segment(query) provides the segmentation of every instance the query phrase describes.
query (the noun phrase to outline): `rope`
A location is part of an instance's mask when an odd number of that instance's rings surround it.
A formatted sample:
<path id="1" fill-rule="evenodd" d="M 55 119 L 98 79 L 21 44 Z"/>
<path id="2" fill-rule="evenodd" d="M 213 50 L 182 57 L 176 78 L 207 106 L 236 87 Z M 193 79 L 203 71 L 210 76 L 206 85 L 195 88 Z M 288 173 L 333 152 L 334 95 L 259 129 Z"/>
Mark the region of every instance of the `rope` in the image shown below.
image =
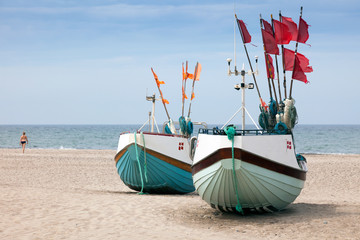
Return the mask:
<path id="1" fill-rule="evenodd" d="M 190 121 L 188 121 L 187 126 L 187 131 L 188 135 L 191 135 L 193 132 L 193 123 Z"/>
<path id="2" fill-rule="evenodd" d="M 141 191 L 137 194 L 144 194 L 143 190 L 144 186 L 144 182 L 143 180 L 141 166 L 139 158 L 138 149 L 137 149 L 138 147 L 136 137 L 136 131 L 134 134 L 135 143 L 135 147 L 136 155 L 137 160 L 140 173 L 142 188 L 141 186 Z"/>
<path id="3" fill-rule="evenodd" d="M 184 135 L 192 136 L 191 135 L 193 132 L 193 124 L 190 120 L 189 118 L 186 118 L 182 116 L 179 118 L 179 122 L 181 133 Z"/>
<path id="4" fill-rule="evenodd" d="M 280 134 L 286 134 L 288 132 L 288 128 L 287 128 L 286 124 L 280 121 L 281 122 L 277 123 L 274 129 L 275 133 Z"/>
<path id="5" fill-rule="evenodd" d="M 224 130 L 227 135 L 228 139 L 232 141 L 232 164 L 233 176 L 233 180 L 235 184 L 235 189 L 237 200 L 237 202 L 236 209 L 239 213 L 244 214 L 240 202 L 237 183 L 237 178 L 235 168 L 234 149 L 234 142 L 235 130 L 235 126 L 229 125 Z"/>
<path id="6" fill-rule="evenodd" d="M 277 113 L 277 109 L 276 102 L 275 100 L 271 98 L 269 103 L 269 107 L 270 113 L 272 117 L 275 117 Z"/>
<path id="7" fill-rule="evenodd" d="M 186 134 L 187 128 L 187 126 L 186 121 L 184 116 L 181 116 L 179 119 L 179 123 L 182 134 Z"/>
<path id="8" fill-rule="evenodd" d="M 146 150 L 145 139 L 143 134 L 141 131 L 142 141 L 143 139 L 144 151 L 144 171 L 145 181 L 148 182 L 147 175 L 147 165 L 146 154 Z"/>
<path id="9" fill-rule="evenodd" d="M 168 125 L 168 123 L 165 127 L 165 133 L 169 134 L 173 134 L 172 133 Z"/>

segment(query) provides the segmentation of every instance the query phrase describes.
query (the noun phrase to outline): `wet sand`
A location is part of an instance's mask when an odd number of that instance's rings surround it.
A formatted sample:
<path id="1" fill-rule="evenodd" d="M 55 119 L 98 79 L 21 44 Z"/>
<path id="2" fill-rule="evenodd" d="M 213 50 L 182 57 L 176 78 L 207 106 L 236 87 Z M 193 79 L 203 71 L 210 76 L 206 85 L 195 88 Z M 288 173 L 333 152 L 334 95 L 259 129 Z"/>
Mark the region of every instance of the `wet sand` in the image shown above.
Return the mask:
<path id="1" fill-rule="evenodd" d="M 0 239 L 208 239 L 360 239 L 360 155 L 306 155 L 309 171 L 304 189 L 295 202 L 282 211 L 269 214 L 253 214 L 245 216 L 223 213 L 211 208 L 195 193 L 183 195 L 139 195 L 124 185 L 117 174 L 113 157 L 117 151 L 111 150 L 62 150 L 26 149 L 25 154 L 19 149 L 0 149 Z"/>

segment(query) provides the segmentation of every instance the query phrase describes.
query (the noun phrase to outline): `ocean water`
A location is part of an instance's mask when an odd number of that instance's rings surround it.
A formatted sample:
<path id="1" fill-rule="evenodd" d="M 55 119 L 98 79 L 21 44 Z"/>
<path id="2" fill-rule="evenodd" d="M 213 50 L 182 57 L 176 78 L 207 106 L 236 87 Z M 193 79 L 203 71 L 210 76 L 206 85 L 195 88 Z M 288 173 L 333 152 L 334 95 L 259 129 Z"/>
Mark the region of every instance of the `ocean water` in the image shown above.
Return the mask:
<path id="1" fill-rule="evenodd" d="M 116 150 L 120 133 L 128 131 L 135 132 L 141 125 L 0 125 L 0 148 L 20 148 L 19 140 L 24 130 L 29 139 L 29 143 L 28 148 L 51 149 L 112 149 Z M 294 133 L 296 152 L 301 153 L 326 154 L 360 154 L 360 125 L 297 125 L 294 129 Z M 210 128 L 217 126 L 222 126 L 213 124 L 208 126 Z M 195 127 L 194 132 L 198 132 Z M 144 130 L 148 130 L 147 126 Z"/>

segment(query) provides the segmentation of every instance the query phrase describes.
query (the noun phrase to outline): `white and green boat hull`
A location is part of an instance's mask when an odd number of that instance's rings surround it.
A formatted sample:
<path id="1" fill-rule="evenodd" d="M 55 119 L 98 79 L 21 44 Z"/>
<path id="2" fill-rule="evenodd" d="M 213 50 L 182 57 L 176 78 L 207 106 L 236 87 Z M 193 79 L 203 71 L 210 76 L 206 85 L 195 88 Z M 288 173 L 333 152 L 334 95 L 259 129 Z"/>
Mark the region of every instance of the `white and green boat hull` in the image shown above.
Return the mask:
<path id="1" fill-rule="evenodd" d="M 201 197 L 211 206 L 222 211 L 234 211 L 239 204 L 243 210 L 274 211 L 283 209 L 296 199 L 304 186 L 306 175 L 306 170 L 301 169 L 296 158 L 291 134 L 277 135 L 234 136 L 234 147 L 232 147 L 232 142 L 228 140 L 226 135 L 217 135 L 199 134 L 198 139 L 198 143 L 194 158 L 194 163 L 192 167 L 194 186 Z"/>

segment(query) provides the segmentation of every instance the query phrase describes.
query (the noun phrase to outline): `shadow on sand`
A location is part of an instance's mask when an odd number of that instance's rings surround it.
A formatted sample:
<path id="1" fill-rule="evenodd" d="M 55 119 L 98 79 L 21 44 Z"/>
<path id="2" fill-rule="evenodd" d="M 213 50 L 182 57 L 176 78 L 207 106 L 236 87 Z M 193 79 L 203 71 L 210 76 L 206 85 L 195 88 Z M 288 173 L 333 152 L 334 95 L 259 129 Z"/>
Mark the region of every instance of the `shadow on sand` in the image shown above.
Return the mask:
<path id="1" fill-rule="evenodd" d="M 345 206 L 333 204 L 324 204 L 302 203 L 295 203 L 280 211 L 271 213 L 249 213 L 244 215 L 233 213 L 224 213 L 210 207 L 202 207 L 198 209 L 194 208 L 188 209 L 181 214 L 180 218 L 187 222 L 191 221 L 201 225 L 216 224 L 226 225 L 230 227 L 239 225 L 239 223 L 248 224 L 256 224 L 261 222 L 263 224 L 286 223 L 297 222 L 307 222 L 318 219 L 329 219 L 341 216 L 360 214 L 359 205 L 349 205 Z"/>

